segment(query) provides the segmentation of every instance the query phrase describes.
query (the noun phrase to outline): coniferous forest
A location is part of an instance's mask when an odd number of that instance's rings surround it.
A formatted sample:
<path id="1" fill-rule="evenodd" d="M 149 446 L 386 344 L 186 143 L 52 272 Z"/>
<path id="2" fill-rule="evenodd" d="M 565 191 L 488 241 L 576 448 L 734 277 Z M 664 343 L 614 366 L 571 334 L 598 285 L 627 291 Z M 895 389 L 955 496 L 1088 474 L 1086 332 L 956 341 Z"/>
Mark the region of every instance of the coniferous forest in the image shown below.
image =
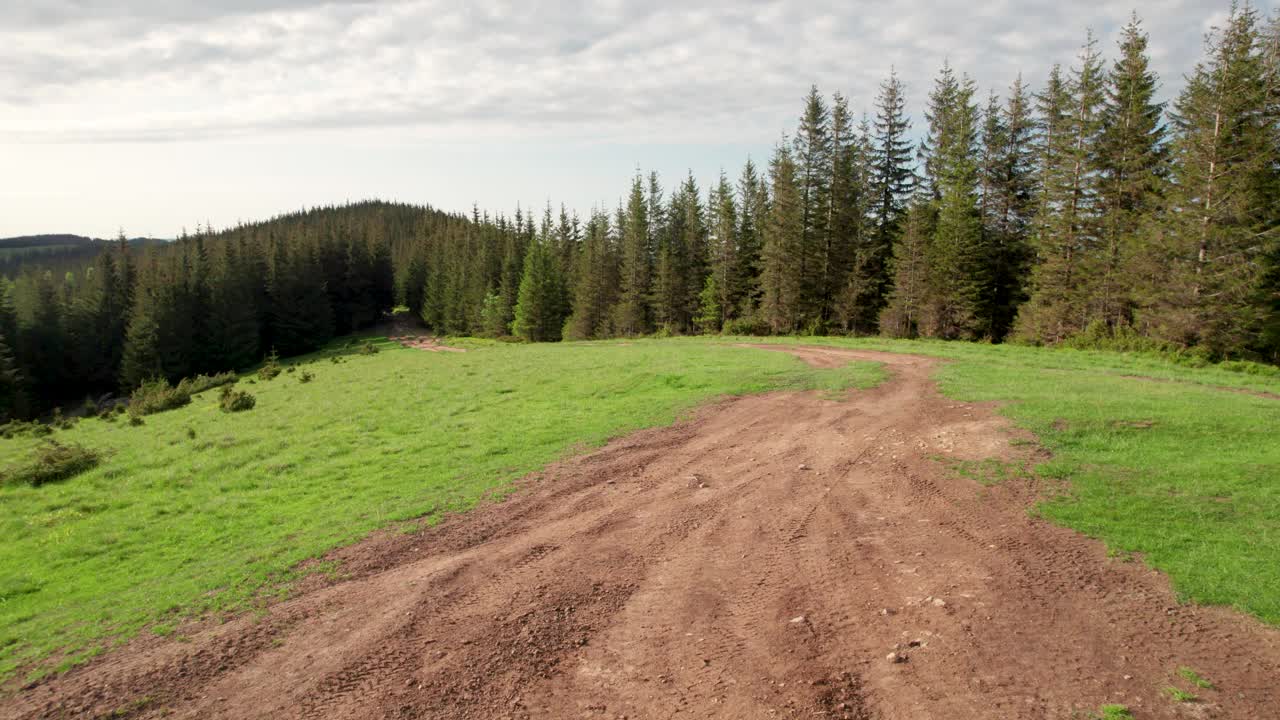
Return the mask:
<path id="1" fill-rule="evenodd" d="M 1041 88 L 1022 82 L 985 93 L 961 68 L 941 67 L 923 108 L 907 108 L 904 84 L 891 72 L 865 110 L 813 88 L 803 100 L 797 127 L 761 166 L 751 161 L 706 189 L 689 176 L 667 187 L 661 178 L 637 172 L 616 208 L 595 208 L 586 218 L 559 206 L 505 215 L 445 213 L 423 207 L 377 202 L 322 208 L 222 231 L 203 228 L 172 243 L 140 249 L 122 241 L 76 270 L 30 267 L 4 282 L 0 308 L 0 414 L 26 418 L 98 395 L 123 392 L 153 377 L 178 378 L 250 366 L 272 351 L 288 356 L 316 349 L 334 337 L 373 326 L 396 305 L 405 305 L 435 332 L 548 341 L 662 334 L 855 334 L 1188 352 L 1207 359 L 1238 358 L 1280 363 L 1280 21 L 1239 6 L 1206 40 L 1203 54 L 1168 107 L 1161 102 L 1161 80 L 1150 67 L 1147 36 L 1135 16 L 1112 49 L 1087 38 L 1074 64 L 1052 68 Z"/>

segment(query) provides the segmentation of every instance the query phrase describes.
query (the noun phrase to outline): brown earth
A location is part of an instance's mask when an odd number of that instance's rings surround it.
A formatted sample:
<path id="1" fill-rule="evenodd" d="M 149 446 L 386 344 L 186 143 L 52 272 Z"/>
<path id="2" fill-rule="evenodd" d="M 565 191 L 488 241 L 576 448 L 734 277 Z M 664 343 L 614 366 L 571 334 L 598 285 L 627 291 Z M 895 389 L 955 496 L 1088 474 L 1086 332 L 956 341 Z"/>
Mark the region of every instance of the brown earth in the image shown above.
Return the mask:
<path id="1" fill-rule="evenodd" d="M 673 427 L 640 432 L 530 478 L 515 495 L 416 534 L 385 533 L 334 554 L 349 577 L 327 584 L 315 581 L 262 615 L 183 628 L 187 641 L 150 637 L 8 698 L 0 706 L 2 718 L 122 716 L 196 718 L 1087 718 L 1106 702 L 1126 704 L 1137 718 L 1280 718 L 1280 632 L 1227 610 L 1180 605 L 1164 577 L 1138 563 L 1108 559 L 1103 545 L 1028 515 L 1038 489 L 1031 480 L 986 487 L 950 473 L 936 457 L 1016 459 L 1015 432 L 989 408 L 941 398 L 929 379 L 934 360 L 869 352 L 786 348 L 817 365 L 835 365 L 855 358 L 885 361 L 895 376 L 883 386 L 836 401 L 817 393 L 779 393 L 726 400 Z M 1191 690 L 1174 672 L 1186 665 L 1214 683 L 1196 702 L 1176 703 L 1163 692 L 1172 684 Z"/>

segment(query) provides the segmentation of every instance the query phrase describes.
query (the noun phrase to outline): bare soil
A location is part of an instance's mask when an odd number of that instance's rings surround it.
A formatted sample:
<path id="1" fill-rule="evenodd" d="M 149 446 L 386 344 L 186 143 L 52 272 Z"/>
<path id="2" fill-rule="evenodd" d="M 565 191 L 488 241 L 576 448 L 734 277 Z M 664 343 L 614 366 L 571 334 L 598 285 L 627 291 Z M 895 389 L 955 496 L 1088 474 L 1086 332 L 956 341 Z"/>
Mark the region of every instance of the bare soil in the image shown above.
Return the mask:
<path id="1" fill-rule="evenodd" d="M 526 479 L 516 494 L 413 535 L 390 531 L 334 553 L 347 578 L 327 583 L 314 579 L 263 614 L 184 628 L 185 640 L 149 637 L 0 701 L 0 718 L 100 717 L 289 718 L 1087 718 L 1104 703 L 1126 704 L 1137 718 L 1280 718 L 1280 631 L 1228 610 L 1181 605 L 1164 577 L 1139 563 L 1109 559 L 1102 544 L 1032 517 L 1027 511 L 1043 488 L 1030 480 L 987 487 L 949 472 L 938 457 L 1021 459 L 1015 431 L 988 406 L 957 403 L 939 395 L 929 377 L 934 361 L 908 356 L 814 348 L 777 348 L 821 366 L 868 358 L 889 364 L 892 380 L 837 402 L 818 393 L 779 393 L 726 400 L 675 426 L 638 433 Z M 1215 683 L 1194 702 L 1176 703 L 1164 692 L 1184 665 Z"/>

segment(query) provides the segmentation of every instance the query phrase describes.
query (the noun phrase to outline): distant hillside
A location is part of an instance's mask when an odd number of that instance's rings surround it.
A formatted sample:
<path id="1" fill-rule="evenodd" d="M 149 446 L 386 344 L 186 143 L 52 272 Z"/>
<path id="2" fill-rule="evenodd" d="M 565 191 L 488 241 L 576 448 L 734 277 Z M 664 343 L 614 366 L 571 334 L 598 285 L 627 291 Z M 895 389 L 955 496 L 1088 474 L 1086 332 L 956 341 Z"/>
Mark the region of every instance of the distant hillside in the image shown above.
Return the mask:
<path id="1" fill-rule="evenodd" d="M 0 275 L 12 278 L 24 271 L 36 269 L 46 269 L 61 272 L 78 268 L 94 258 L 103 249 L 116 241 L 71 234 L 41 234 L 0 238 Z M 129 238 L 130 245 L 137 247 L 168 242 L 162 239 L 148 238 Z"/>

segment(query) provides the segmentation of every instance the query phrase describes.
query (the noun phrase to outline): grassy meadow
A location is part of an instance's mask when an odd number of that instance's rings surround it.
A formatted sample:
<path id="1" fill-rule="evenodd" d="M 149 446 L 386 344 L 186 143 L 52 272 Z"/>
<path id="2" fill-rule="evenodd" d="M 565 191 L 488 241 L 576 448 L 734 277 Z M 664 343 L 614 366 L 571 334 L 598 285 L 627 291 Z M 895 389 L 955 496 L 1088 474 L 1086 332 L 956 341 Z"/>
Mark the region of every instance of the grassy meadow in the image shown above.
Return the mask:
<path id="1" fill-rule="evenodd" d="M 185 616 L 245 609 L 265 592 L 282 591 L 296 565 L 398 520 L 464 510 L 511 481 L 573 451 L 639 428 L 670 423 L 690 407 L 716 397 L 778 389 L 834 389 L 871 386 L 884 376 L 877 363 L 860 363 L 836 370 L 815 370 L 784 354 L 710 344 L 636 343 L 514 345 L 461 340 L 470 353 L 428 353 L 381 341 L 377 355 L 363 355 L 339 348 L 295 361 L 306 366 L 267 381 L 245 378 L 237 386 L 257 396 L 254 410 L 231 414 L 220 412 L 217 389 L 197 395 L 187 407 L 147 416 L 142 426 L 131 426 L 127 417 L 85 420 L 51 437 L 106 452 L 99 467 L 61 483 L 0 486 L 0 680 L 70 666 L 143 629 L 166 635 Z M 0 468 L 22 463 L 41 440 L 23 437 L 0 440 Z M 304 369 L 316 377 L 309 383 L 299 382 Z"/>

